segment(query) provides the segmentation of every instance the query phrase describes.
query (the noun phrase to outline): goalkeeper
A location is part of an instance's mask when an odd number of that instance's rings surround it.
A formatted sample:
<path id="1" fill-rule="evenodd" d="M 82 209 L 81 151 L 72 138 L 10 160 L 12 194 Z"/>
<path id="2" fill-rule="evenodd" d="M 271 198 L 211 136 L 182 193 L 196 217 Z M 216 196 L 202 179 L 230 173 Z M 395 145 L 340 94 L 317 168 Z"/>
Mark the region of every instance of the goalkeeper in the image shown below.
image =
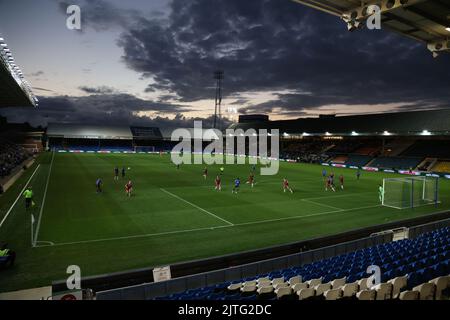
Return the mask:
<path id="1" fill-rule="evenodd" d="M 380 183 L 378 190 L 379 195 L 379 199 L 380 203 L 383 203 L 384 195 L 384 189 L 382 185 Z"/>

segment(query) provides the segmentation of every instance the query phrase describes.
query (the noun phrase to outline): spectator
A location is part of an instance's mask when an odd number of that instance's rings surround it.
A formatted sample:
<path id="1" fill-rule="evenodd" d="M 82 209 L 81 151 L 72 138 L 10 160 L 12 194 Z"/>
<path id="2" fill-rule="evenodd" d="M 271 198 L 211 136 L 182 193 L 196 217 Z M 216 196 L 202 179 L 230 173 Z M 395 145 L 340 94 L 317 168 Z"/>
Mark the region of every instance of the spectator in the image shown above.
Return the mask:
<path id="1" fill-rule="evenodd" d="M 18 166 L 32 155 L 23 148 L 19 146 L 4 140 L 0 140 L 0 178 L 2 178 L 10 175 L 17 166 Z"/>
<path id="2" fill-rule="evenodd" d="M 9 266 L 13 266 L 15 261 L 16 255 L 17 254 L 13 251 L 9 249 L 8 249 L 6 245 L 5 245 L 0 248 L 0 266 L 4 266 L 5 267 L 9 265 Z"/>

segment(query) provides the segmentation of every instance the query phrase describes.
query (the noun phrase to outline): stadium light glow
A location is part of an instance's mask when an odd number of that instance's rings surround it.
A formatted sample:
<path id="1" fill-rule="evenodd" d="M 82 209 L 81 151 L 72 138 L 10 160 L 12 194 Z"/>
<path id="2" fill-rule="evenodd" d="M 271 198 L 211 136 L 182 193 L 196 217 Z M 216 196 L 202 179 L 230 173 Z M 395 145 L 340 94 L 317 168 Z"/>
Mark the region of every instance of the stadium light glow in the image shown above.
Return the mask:
<path id="1" fill-rule="evenodd" d="M 301 135 L 305 136 L 309 136 L 310 134 L 306 132 L 302 132 L 304 133 Z"/>
<path id="2" fill-rule="evenodd" d="M 289 135 L 289 134 L 285 132 L 284 131 L 283 136 L 288 137 Z"/>
<path id="3" fill-rule="evenodd" d="M 351 134 L 353 136 L 358 136 L 359 135 L 356 131 L 352 131 Z"/>
<path id="4" fill-rule="evenodd" d="M 390 132 L 385 130 L 383 133 L 383 135 L 388 136 L 392 134 Z"/>
<path id="5" fill-rule="evenodd" d="M 325 134 L 327 136 L 331 136 L 331 133 L 327 131 Z"/>
<path id="6" fill-rule="evenodd" d="M 432 133 L 427 130 L 423 130 L 421 133 L 421 135 L 427 136 L 432 135 L 430 134 Z"/>
<path id="7" fill-rule="evenodd" d="M 449 33 L 450 31 L 450 27 L 446 27 L 446 29 Z"/>

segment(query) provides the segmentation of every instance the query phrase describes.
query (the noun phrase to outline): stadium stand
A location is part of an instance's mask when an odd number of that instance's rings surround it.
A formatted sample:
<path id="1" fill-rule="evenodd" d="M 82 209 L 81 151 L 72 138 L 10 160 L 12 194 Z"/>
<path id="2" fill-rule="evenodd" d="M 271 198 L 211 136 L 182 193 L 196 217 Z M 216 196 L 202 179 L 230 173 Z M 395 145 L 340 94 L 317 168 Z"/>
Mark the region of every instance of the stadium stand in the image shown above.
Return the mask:
<path id="1" fill-rule="evenodd" d="M 436 172 L 449 173 L 450 173 L 450 161 L 437 161 L 437 163 L 432 167 L 432 171 Z"/>
<path id="2" fill-rule="evenodd" d="M 398 298 L 402 300 L 413 299 L 429 300 L 436 299 L 443 299 L 448 297 L 450 285 L 450 226 L 420 235 L 414 239 L 407 239 L 386 243 L 297 267 L 279 270 L 258 276 L 201 288 L 194 289 L 155 299 L 160 300 L 245 300 L 268 299 L 323 299 L 332 300 L 341 299 L 382 300 Z M 367 267 L 372 265 L 381 266 L 381 282 L 373 287 L 368 280 Z"/>
<path id="3" fill-rule="evenodd" d="M 357 140 L 352 140 L 335 142 L 334 147 L 330 149 L 329 148 L 328 153 L 333 154 L 345 154 L 354 152 L 354 151 L 360 147 L 361 147 L 364 142 L 359 139 Z"/>
<path id="4" fill-rule="evenodd" d="M 349 155 L 347 160 L 345 163 L 346 165 L 351 166 L 356 166 L 360 167 L 364 166 L 370 161 L 373 159 L 371 156 L 365 155 L 356 154 L 353 154 Z"/>
<path id="5" fill-rule="evenodd" d="M 281 152 L 281 157 L 287 159 L 295 159 L 300 162 L 309 163 L 320 163 L 325 161 L 330 157 L 326 153 L 325 155 L 324 150 L 334 146 L 331 142 L 327 141 L 315 140 L 297 141 L 288 141 L 283 144 Z"/>
<path id="6" fill-rule="evenodd" d="M 89 151 L 113 151 L 122 152 L 126 151 L 131 152 L 133 149 L 132 141 L 133 137 L 129 126 L 107 126 L 64 124 L 49 124 L 47 131 L 47 135 L 49 139 L 50 148 L 54 150 L 66 150 Z"/>
<path id="7" fill-rule="evenodd" d="M 417 167 L 420 163 L 423 158 L 411 157 L 379 157 L 369 164 L 373 167 L 393 169 L 413 169 Z"/>
<path id="8" fill-rule="evenodd" d="M 19 146 L 9 141 L 0 138 L 0 178 L 3 178 L 11 174 L 14 169 L 20 165 L 27 159 L 31 156 L 31 153 Z"/>
<path id="9" fill-rule="evenodd" d="M 130 128 L 134 138 L 151 139 L 155 140 L 162 139 L 162 134 L 159 128 L 153 127 L 139 127 L 133 126 Z"/>
<path id="10" fill-rule="evenodd" d="M 398 156 L 412 145 L 415 141 L 407 138 L 397 138 L 399 139 L 394 139 L 390 141 L 385 144 L 384 149 L 383 156 Z"/>
<path id="11" fill-rule="evenodd" d="M 422 157 L 429 156 L 427 157 L 446 158 L 450 158 L 450 141 L 444 140 L 421 140 L 417 141 L 400 155 L 410 157 Z"/>
<path id="12" fill-rule="evenodd" d="M 336 157 L 331 160 L 334 163 L 342 163 L 342 164 L 347 162 L 348 158 L 348 156 L 341 155 Z"/>

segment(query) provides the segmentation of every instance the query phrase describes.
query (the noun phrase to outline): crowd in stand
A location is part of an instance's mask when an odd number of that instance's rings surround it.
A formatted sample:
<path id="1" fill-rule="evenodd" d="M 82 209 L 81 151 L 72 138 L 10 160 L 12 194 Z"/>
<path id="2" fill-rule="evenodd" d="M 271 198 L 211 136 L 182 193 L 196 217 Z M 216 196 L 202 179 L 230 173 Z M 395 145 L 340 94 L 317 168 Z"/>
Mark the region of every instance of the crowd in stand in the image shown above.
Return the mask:
<path id="1" fill-rule="evenodd" d="M 289 143 L 282 148 L 281 155 L 282 158 L 295 160 L 299 162 L 310 163 L 321 163 L 327 160 L 329 156 L 322 152 L 326 147 L 330 145 L 330 142 L 322 141 L 310 141 L 301 143 L 295 142 Z"/>
<path id="2" fill-rule="evenodd" d="M 18 166 L 30 156 L 29 152 L 23 148 L 15 144 L 2 139 L 0 139 L 0 178 L 3 178 L 11 174 L 14 169 Z"/>

